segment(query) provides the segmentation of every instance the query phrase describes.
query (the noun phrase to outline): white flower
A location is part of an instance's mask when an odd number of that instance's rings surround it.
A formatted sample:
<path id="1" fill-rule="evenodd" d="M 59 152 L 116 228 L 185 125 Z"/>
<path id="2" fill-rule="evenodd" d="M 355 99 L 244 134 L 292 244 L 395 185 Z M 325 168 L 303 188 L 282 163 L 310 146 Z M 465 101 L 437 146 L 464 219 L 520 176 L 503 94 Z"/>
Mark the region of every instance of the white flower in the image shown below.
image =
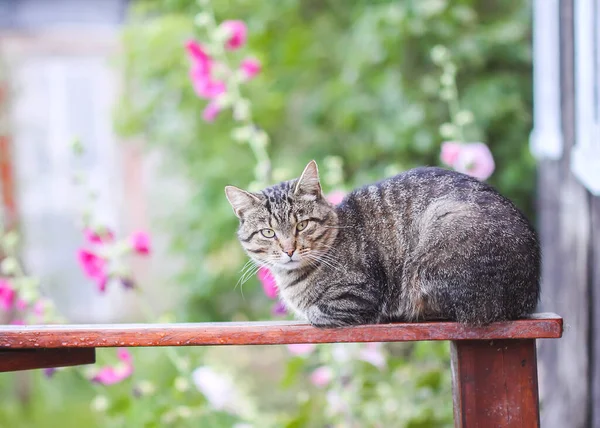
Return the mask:
<path id="1" fill-rule="evenodd" d="M 99 412 L 103 412 L 107 410 L 110 404 L 110 403 L 107 397 L 103 395 L 98 395 L 92 400 L 91 404 L 91 408 L 95 411 Z"/>
<path id="2" fill-rule="evenodd" d="M 379 368 L 383 368 L 386 364 L 386 359 L 384 355 L 381 351 L 381 343 L 367 343 L 363 349 L 361 349 L 359 358 Z"/>
<path id="3" fill-rule="evenodd" d="M 206 398 L 209 403 L 214 409 L 227 411 L 234 414 L 237 400 L 237 392 L 232 382 L 229 378 L 207 366 L 202 366 L 195 369 L 192 373 L 192 380 L 196 387 Z"/>

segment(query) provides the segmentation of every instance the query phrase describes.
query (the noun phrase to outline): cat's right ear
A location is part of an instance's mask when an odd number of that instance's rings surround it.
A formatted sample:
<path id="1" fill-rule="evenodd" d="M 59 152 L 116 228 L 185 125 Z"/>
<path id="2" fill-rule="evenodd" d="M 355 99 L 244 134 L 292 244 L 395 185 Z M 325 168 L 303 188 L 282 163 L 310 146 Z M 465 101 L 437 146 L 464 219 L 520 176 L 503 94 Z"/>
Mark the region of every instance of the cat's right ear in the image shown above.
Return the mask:
<path id="1" fill-rule="evenodd" d="M 312 159 L 305 168 L 302 174 L 298 180 L 295 187 L 294 194 L 309 200 L 313 201 L 321 198 L 322 192 L 319 177 L 317 163 Z"/>
<path id="2" fill-rule="evenodd" d="M 239 218 L 241 218 L 244 212 L 249 209 L 255 206 L 261 202 L 259 198 L 251 193 L 233 186 L 226 186 L 225 189 L 226 196 L 234 211 L 235 215 Z"/>

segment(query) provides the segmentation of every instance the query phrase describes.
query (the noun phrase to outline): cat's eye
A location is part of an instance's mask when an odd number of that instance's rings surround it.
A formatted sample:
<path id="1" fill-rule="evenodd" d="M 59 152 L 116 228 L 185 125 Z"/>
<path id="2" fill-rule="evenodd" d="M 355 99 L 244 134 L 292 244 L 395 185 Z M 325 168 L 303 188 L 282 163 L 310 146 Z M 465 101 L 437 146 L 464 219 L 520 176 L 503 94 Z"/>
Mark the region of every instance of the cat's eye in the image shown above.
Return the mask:
<path id="1" fill-rule="evenodd" d="M 263 236 L 267 238 L 272 238 L 275 236 L 275 232 L 271 229 L 270 229 L 266 228 L 268 229 L 263 229 L 260 231 Z"/>
<path id="2" fill-rule="evenodd" d="M 302 231 L 303 230 L 307 227 L 308 223 L 308 221 L 306 220 L 299 222 L 296 227 L 298 231 Z"/>

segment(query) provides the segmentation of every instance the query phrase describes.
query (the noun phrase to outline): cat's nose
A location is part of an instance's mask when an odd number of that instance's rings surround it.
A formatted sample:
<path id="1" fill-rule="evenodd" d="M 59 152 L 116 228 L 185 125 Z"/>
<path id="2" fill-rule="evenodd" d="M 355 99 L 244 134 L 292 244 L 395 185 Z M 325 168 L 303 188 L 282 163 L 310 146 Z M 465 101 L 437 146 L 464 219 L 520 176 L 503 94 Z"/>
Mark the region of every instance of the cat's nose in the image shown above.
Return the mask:
<path id="1" fill-rule="evenodd" d="M 286 254 L 290 257 L 292 257 L 295 251 L 296 250 L 288 250 L 290 251 L 285 251 Z"/>

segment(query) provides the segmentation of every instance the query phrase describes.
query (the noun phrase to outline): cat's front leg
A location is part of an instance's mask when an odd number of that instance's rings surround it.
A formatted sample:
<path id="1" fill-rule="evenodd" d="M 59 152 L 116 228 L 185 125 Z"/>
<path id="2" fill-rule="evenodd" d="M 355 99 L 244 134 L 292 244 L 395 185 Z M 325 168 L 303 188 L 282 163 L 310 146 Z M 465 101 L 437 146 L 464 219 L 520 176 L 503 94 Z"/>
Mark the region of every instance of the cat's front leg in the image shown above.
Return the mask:
<path id="1" fill-rule="evenodd" d="M 377 323 L 379 318 L 379 314 L 374 302 L 359 293 L 348 292 L 346 291 L 337 296 L 330 296 L 320 299 L 320 301 L 310 306 L 306 312 L 306 316 L 311 325 L 320 328 L 330 328 Z"/>

